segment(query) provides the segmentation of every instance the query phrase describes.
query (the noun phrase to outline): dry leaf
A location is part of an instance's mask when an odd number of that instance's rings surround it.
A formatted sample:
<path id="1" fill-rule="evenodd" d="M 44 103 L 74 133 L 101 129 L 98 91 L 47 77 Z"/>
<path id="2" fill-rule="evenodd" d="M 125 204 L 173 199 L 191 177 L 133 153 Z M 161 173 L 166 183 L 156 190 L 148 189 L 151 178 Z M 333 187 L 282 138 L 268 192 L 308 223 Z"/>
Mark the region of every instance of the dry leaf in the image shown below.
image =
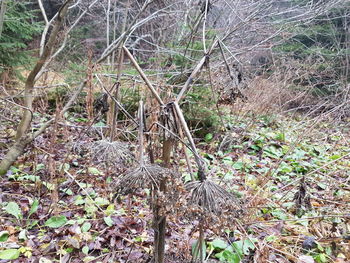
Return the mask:
<path id="1" fill-rule="evenodd" d="M 297 263 L 315 263 L 314 259 L 310 256 L 304 255 L 303 255 L 299 257 Z"/>

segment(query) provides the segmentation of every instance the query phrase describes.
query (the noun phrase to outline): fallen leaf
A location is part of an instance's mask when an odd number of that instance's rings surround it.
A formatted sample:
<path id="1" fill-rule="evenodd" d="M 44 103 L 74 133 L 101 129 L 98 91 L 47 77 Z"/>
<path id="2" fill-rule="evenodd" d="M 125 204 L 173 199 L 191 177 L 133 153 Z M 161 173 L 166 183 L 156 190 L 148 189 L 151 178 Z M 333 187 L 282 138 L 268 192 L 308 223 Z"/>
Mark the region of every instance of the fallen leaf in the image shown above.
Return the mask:
<path id="1" fill-rule="evenodd" d="M 306 255 L 303 255 L 299 257 L 297 263 L 315 263 L 314 259 L 310 256 Z"/>

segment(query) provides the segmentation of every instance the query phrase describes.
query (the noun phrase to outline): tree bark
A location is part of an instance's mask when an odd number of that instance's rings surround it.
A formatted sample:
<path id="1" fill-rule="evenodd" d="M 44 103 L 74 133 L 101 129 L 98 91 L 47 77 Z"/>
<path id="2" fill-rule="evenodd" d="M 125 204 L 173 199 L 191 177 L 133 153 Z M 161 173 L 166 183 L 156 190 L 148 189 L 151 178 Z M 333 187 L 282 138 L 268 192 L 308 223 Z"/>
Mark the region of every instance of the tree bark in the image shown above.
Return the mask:
<path id="1" fill-rule="evenodd" d="M 49 57 L 50 55 L 58 34 L 68 10 L 68 4 L 73 0 L 66 0 L 59 10 L 56 23 L 45 47 L 43 53 L 40 57 L 38 61 L 32 70 L 29 74 L 26 80 L 24 90 L 24 110 L 21 121 L 17 128 L 16 141 L 20 140 L 25 134 L 28 130 L 30 126 L 32 119 L 33 92 L 33 88 L 35 83 L 35 79 L 37 75 L 40 71 Z"/>
<path id="2" fill-rule="evenodd" d="M 30 140 L 28 137 L 22 137 L 21 139 L 15 142 L 15 143 L 10 149 L 4 158 L 1 162 L 0 167 L 0 175 L 4 175 L 15 161 L 17 160 L 18 156 L 22 155 L 26 147 Z"/>
<path id="3" fill-rule="evenodd" d="M 3 0 L 1 4 L 0 17 L 0 39 L 2 34 L 3 29 L 3 25 L 5 17 L 7 0 Z"/>
<path id="4" fill-rule="evenodd" d="M 106 48 L 108 48 L 110 44 L 110 12 L 111 4 L 111 0 L 108 0 L 107 3 L 106 21 L 106 43 L 107 41 L 106 46 Z M 110 55 L 107 59 L 107 62 L 109 66 L 110 64 Z"/>

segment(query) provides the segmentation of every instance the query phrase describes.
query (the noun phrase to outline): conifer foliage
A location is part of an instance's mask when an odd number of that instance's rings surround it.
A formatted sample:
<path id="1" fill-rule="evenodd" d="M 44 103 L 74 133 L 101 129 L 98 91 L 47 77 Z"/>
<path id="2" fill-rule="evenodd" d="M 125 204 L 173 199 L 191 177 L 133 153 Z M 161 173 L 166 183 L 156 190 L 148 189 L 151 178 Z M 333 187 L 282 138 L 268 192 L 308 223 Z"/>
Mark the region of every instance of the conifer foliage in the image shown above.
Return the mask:
<path id="1" fill-rule="evenodd" d="M 0 39 L 0 72 L 7 70 L 20 65 L 25 65 L 30 59 L 30 53 L 26 50 L 28 43 L 32 40 L 34 36 L 40 32 L 41 28 L 40 22 L 35 21 L 34 17 L 36 11 L 27 7 L 28 3 L 26 2 L 12 0 L 8 0 L 6 3 L 6 10 L 4 13 L 4 17 L 3 30 Z"/>

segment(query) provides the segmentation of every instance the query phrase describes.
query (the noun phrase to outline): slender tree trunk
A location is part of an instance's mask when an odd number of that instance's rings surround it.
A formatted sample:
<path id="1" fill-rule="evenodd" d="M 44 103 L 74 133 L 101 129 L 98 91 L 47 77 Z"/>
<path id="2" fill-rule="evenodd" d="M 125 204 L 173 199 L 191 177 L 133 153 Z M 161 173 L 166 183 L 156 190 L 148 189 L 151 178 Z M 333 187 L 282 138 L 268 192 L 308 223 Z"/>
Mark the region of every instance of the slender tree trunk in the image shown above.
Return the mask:
<path id="1" fill-rule="evenodd" d="M 3 25 L 5 17 L 6 9 L 7 0 L 2 0 L 0 14 L 0 39 L 2 34 L 3 29 Z"/>
<path id="2" fill-rule="evenodd" d="M 18 157 L 24 153 L 25 148 L 29 142 L 30 141 L 28 137 L 22 137 L 20 140 L 16 141 L 14 145 L 10 148 L 3 160 L 1 161 L 0 166 L 0 175 L 4 175 L 15 161 L 16 161 Z"/>
<path id="3" fill-rule="evenodd" d="M 42 54 L 33 69 L 29 74 L 25 83 L 24 92 L 24 110 L 20 124 L 18 126 L 16 136 L 16 141 L 23 137 L 28 130 L 30 126 L 32 119 L 33 92 L 33 88 L 35 83 L 35 79 L 37 75 L 40 71 L 49 57 L 56 40 L 58 34 L 68 10 L 68 4 L 73 0 L 66 0 L 60 9 L 58 14 L 56 23 L 54 27 Z"/>
<path id="4" fill-rule="evenodd" d="M 119 101 L 120 97 L 121 80 L 121 76 L 124 58 L 124 51 L 122 47 L 124 42 L 122 41 L 120 45 L 120 47 L 117 51 L 112 53 L 112 63 L 111 68 L 114 68 L 115 57 L 115 53 L 117 53 L 118 64 L 117 71 L 117 75 L 116 86 L 114 91 L 112 87 L 111 93 L 114 94 L 115 98 Z M 114 140 L 116 136 L 116 126 L 118 114 L 118 109 L 116 104 L 115 101 L 110 98 L 109 98 L 108 102 L 109 106 L 109 111 L 107 114 L 107 123 L 110 128 L 109 132 L 108 130 L 109 136 L 111 141 L 115 141 Z M 115 1 L 114 10 L 114 14 L 113 19 L 114 23 L 113 32 L 113 41 L 115 40 L 116 32 L 115 26 L 116 24 L 115 17 L 116 3 Z M 128 11 L 128 7 L 125 11 L 125 16 L 122 27 L 122 31 L 120 32 L 124 32 L 126 27 Z"/>
<path id="5" fill-rule="evenodd" d="M 34 137 L 28 132 L 31 124 L 33 112 L 33 88 L 35 84 L 35 79 L 37 75 L 44 66 L 46 61 L 49 57 L 58 35 L 60 29 L 63 24 L 64 19 L 68 11 L 68 4 L 73 0 L 66 0 L 62 5 L 58 13 L 56 23 L 52 30 L 52 32 L 44 49 L 43 53 L 28 76 L 25 83 L 24 90 L 23 114 L 22 115 L 21 121 L 18 126 L 15 138 L 16 140 L 15 144 L 11 147 L 5 157 L 0 164 L 0 175 L 5 174 L 10 167 L 24 151 L 26 146 L 32 141 Z"/>
<path id="6" fill-rule="evenodd" d="M 106 24 L 107 24 L 106 27 L 106 40 L 107 44 L 106 46 L 107 48 L 110 44 L 110 12 L 111 4 L 111 0 L 108 0 L 107 5 Z M 109 66 L 111 60 L 110 59 L 110 55 L 107 59 L 107 62 Z"/>

